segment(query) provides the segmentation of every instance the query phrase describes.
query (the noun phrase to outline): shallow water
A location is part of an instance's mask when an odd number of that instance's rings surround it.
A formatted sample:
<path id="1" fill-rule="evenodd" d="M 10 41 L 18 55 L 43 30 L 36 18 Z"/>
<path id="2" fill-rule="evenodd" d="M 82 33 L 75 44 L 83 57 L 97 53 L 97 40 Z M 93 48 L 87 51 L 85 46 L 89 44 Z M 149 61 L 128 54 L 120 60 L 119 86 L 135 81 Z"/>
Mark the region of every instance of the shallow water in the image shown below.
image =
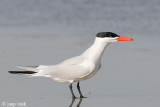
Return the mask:
<path id="1" fill-rule="evenodd" d="M 159 63 L 160 61 L 160 35 L 159 27 L 160 23 L 160 4 L 159 0 L 155 0 L 151 1 L 147 0 L 120 0 L 118 1 L 114 0 L 110 1 L 102 0 L 97 1 L 93 0 L 70 1 L 56 0 L 51 1 L 49 0 L 30 0 L 26 1 L 18 0 L 10 1 L 12 0 L 4 0 L 0 2 L 0 55 L 1 70 L 0 79 L 0 102 L 1 106 L 7 106 L 2 104 L 9 104 L 20 103 L 27 104 L 24 106 L 33 107 L 65 107 L 70 105 L 72 101 L 69 89 L 68 84 L 55 82 L 51 79 L 42 77 L 32 78 L 20 75 L 12 75 L 7 72 L 9 70 L 19 70 L 15 65 L 49 65 L 58 63 L 66 59 L 80 54 L 85 50 L 93 43 L 96 33 L 100 31 L 111 31 L 121 35 L 131 37 L 136 40 L 133 42 L 119 42 L 110 44 L 104 54 L 102 60 L 102 67 L 98 73 L 93 78 L 81 82 L 81 88 L 84 95 L 88 97 L 82 100 L 80 106 L 85 107 L 94 106 L 92 107 L 103 106 L 108 106 L 113 107 L 117 106 L 124 107 L 159 107 L 160 103 L 160 77 L 159 79 L 160 71 Z M 79 103 L 79 99 L 76 99 L 73 105 L 74 107 Z M 76 84 L 74 84 L 74 90 L 77 96 Z"/>

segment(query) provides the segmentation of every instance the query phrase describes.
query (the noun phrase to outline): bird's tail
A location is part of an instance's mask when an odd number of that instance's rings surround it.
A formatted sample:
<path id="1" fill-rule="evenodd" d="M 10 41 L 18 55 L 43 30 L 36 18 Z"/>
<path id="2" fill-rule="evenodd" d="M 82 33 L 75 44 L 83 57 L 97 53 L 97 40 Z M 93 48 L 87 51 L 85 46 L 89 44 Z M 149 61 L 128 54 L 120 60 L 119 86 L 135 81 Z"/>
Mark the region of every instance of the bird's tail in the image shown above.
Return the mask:
<path id="1" fill-rule="evenodd" d="M 36 71 L 37 73 L 37 68 L 40 66 L 16 66 L 16 67 L 29 71 Z"/>
<path id="2" fill-rule="evenodd" d="M 34 74 L 38 72 L 30 71 L 8 71 L 9 73 L 14 74 L 25 74 L 29 75 L 30 74 Z"/>
<path id="3" fill-rule="evenodd" d="M 36 72 L 37 74 L 37 67 L 39 66 L 16 66 L 19 68 L 24 69 L 24 71 L 8 71 L 9 73 L 14 74 L 22 74 L 31 76 L 35 75 Z"/>
<path id="4" fill-rule="evenodd" d="M 16 66 L 19 68 L 24 69 L 24 71 L 8 71 L 9 73 L 14 74 L 22 74 L 33 77 L 39 76 L 50 77 L 49 75 L 43 73 L 39 73 L 39 69 L 41 68 L 45 68 L 47 66 L 42 65 L 40 66 Z"/>

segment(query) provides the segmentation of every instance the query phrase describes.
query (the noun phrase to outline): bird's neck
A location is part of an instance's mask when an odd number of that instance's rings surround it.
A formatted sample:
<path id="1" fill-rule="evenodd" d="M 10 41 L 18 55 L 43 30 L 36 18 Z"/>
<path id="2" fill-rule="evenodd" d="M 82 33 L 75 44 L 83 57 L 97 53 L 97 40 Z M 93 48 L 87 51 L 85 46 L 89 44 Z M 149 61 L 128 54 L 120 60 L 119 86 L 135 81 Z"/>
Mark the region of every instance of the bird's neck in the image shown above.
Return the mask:
<path id="1" fill-rule="evenodd" d="M 83 55 L 90 58 L 95 61 L 100 61 L 101 59 L 102 54 L 103 54 L 105 49 L 107 46 L 107 44 L 108 46 L 110 42 L 109 41 L 107 42 L 102 39 L 104 38 L 100 38 L 96 37 L 95 41 L 91 47 L 85 51 L 82 55 Z"/>

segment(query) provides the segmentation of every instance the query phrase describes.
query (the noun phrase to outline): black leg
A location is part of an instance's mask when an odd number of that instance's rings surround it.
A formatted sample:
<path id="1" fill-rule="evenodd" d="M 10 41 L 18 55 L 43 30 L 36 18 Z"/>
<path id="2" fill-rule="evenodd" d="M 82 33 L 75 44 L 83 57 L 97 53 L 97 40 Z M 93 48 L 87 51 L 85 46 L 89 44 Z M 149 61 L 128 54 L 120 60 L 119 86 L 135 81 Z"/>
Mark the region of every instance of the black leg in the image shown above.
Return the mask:
<path id="1" fill-rule="evenodd" d="M 79 84 L 80 82 L 77 83 L 77 88 L 79 92 L 80 96 L 80 98 L 85 98 L 87 97 L 83 97 L 82 93 L 81 92 Z"/>
<path id="2" fill-rule="evenodd" d="M 72 94 L 72 99 L 75 99 L 76 98 L 72 89 L 72 82 L 69 86 L 70 90 Z"/>

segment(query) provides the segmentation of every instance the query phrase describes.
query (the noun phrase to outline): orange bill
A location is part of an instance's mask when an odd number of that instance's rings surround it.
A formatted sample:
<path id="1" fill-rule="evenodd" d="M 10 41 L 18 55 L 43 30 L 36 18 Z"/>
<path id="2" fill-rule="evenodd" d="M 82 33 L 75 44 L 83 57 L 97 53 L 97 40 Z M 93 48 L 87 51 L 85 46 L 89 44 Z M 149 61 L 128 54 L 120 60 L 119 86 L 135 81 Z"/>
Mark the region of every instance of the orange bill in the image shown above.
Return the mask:
<path id="1" fill-rule="evenodd" d="M 117 38 L 117 41 L 135 41 L 131 38 L 123 36 L 119 36 L 119 38 Z"/>

